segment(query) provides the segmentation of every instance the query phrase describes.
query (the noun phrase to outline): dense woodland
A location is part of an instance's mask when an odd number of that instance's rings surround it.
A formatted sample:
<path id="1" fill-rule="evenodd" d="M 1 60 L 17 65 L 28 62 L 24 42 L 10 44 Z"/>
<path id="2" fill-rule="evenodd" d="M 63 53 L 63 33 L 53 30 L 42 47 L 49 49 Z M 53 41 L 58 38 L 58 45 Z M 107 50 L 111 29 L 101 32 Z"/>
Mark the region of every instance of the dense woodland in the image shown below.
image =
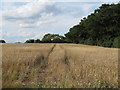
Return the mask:
<path id="1" fill-rule="evenodd" d="M 120 3 L 116 4 L 104 4 L 97 9 L 92 14 L 87 16 L 87 17 L 82 19 L 79 24 L 71 28 L 70 29 L 68 33 L 64 35 L 66 36 L 66 37 L 74 43 L 78 43 L 91 45 L 95 45 L 109 47 L 120 47 L 119 43 L 120 39 Z"/>
<path id="2" fill-rule="evenodd" d="M 81 20 L 79 24 L 74 26 L 71 28 L 70 28 L 69 32 L 64 35 L 66 36 L 62 36 L 58 34 L 47 34 L 41 39 L 43 40 L 37 39 L 38 40 L 31 39 L 26 41 L 25 43 L 74 43 L 81 44 L 94 45 L 108 47 L 112 47 L 116 48 L 120 47 L 120 15 L 120 3 L 116 4 L 103 4 L 97 9 L 92 13 L 86 17 L 82 19 Z"/>

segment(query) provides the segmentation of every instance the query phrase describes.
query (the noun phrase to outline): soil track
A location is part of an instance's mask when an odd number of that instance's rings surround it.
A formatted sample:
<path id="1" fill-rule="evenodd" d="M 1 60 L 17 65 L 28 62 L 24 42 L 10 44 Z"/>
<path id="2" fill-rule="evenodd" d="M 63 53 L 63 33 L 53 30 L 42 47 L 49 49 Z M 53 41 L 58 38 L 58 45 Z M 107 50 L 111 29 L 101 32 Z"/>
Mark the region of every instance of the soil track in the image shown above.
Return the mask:
<path id="1" fill-rule="evenodd" d="M 45 74 L 44 79 L 45 77 L 45 83 L 52 84 L 57 84 L 57 86 L 68 87 L 79 87 L 78 82 L 79 82 L 83 79 L 85 78 L 85 74 L 82 73 L 85 73 L 85 71 L 81 69 L 82 70 L 79 70 L 80 66 L 81 68 L 85 68 L 87 67 L 84 60 L 83 61 L 79 59 L 73 59 L 69 57 L 71 56 L 67 55 L 67 53 L 66 48 L 64 46 L 66 45 L 60 44 L 54 44 L 54 45 L 49 53 L 47 58 L 47 62 L 46 66 L 47 66 L 45 70 Z M 79 75 L 78 77 L 79 73 L 81 73 L 80 76 Z M 83 67 L 83 63 L 85 64 Z M 89 70 L 88 68 L 88 71 L 90 74 Z M 80 62 L 82 63 L 79 63 Z"/>
<path id="2" fill-rule="evenodd" d="M 46 76 L 47 74 L 46 79 L 46 83 L 56 84 L 56 82 L 58 86 L 61 86 L 61 84 L 65 85 L 62 87 L 65 87 L 69 85 L 71 87 L 73 85 L 75 78 L 75 76 L 70 68 L 71 68 L 70 65 L 68 58 L 66 55 L 66 53 L 63 47 L 61 47 L 63 46 L 59 44 L 55 44 L 53 48 L 52 47 L 51 51 L 48 56 L 49 56 L 47 61 L 48 63 L 47 62 L 47 67 L 45 71 L 46 71 Z"/>
<path id="3" fill-rule="evenodd" d="M 53 51 L 54 47 L 55 49 L 56 44 L 55 43 L 48 54 L 47 59 L 48 59 L 50 55 Z"/>
<path id="4" fill-rule="evenodd" d="M 37 78 L 37 82 L 42 84 L 46 83 L 45 77 L 47 77 L 46 74 L 47 76 L 46 70 L 48 67 L 48 60 L 56 45 L 55 43 L 50 50 L 47 56 L 42 58 L 42 59 L 38 57 L 38 60 L 36 58 L 37 61 L 41 61 L 40 62 L 44 60 L 44 62 L 39 64 L 38 68 L 39 67 L 40 68 L 37 75 L 39 76 L 36 76 L 40 78 Z"/>

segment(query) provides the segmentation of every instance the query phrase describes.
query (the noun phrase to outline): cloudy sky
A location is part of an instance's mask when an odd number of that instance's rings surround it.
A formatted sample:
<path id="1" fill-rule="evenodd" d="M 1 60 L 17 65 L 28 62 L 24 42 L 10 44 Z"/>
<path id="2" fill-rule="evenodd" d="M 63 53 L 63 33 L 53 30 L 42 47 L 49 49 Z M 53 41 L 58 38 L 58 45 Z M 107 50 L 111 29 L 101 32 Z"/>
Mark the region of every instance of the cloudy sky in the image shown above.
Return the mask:
<path id="1" fill-rule="evenodd" d="M 56 33 L 62 35 L 63 35 L 67 32 L 68 32 L 71 27 L 79 23 L 82 18 L 88 15 L 94 11 L 96 9 L 103 3 L 116 3 L 120 0 L 106 0 L 106 2 L 105 2 L 102 0 L 79 0 L 56 0 L 57 1 L 53 0 L 49 1 L 49 0 L 26 0 L 9 0 L 9 3 L 8 0 L 3 0 L 0 6 L 0 38 L 5 40 L 6 42 L 10 43 L 19 42 L 17 41 L 24 42 L 28 39 L 41 39 L 45 34 L 50 33 Z M 1 3 L 1 0 L 0 1 Z"/>

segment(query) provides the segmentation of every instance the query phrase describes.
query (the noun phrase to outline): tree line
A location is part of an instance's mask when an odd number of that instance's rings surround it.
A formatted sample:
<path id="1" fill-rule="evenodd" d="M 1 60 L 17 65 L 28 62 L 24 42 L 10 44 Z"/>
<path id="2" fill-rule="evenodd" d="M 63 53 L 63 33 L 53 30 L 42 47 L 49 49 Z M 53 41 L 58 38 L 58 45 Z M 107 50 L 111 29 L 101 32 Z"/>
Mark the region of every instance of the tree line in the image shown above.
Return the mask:
<path id="1" fill-rule="evenodd" d="M 71 28 L 70 28 L 69 32 L 65 34 L 66 37 L 74 43 L 86 44 L 90 45 L 94 45 L 108 47 L 120 47 L 120 3 L 116 4 L 103 4 L 90 15 L 89 15 L 85 18 L 82 19 L 79 24 L 74 26 Z"/>
<path id="2" fill-rule="evenodd" d="M 49 43 L 61 43 L 68 42 L 80 44 L 94 45 L 106 47 L 113 47 L 117 48 L 120 47 L 120 3 L 116 4 L 103 4 L 97 9 L 92 13 L 86 17 L 82 19 L 81 20 L 79 24 L 74 26 L 71 28 L 70 28 L 69 32 L 65 34 L 65 37 L 61 36 L 57 34 L 46 34 L 41 41 L 42 42 Z M 37 43 L 37 41 L 41 42 L 39 40 L 36 40 Z"/>
<path id="3" fill-rule="evenodd" d="M 65 37 L 61 35 L 57 34 L 52 34 L 48 33 L 50 34 L 45 34 L 43 38 L 41 39 L 43 40 L 37 39 L 38 40 L 30 39 L 25 42 L 26 43 L 73 43 Z"/>
<path id="4" fill-rule="evenodd" d="M 94 10 L 94 12 L 87 16 L 82 19 L 81 20 L 78 25 L 76 25 L 71 28 L 70 29 L 68 33 L 64 34 L 64 36 L 62 36 L 58 34 L 47 34 L 41 39 L 43 40 L 37 39 L 38 40 L 30 39 L 24 42 L 27 43 L 75 43 L 80 44 L 95 45 L 99 46 L 108 47 L 120 48 L 120 3 L 116 4 L 102 4 L 98 9 Z"/>

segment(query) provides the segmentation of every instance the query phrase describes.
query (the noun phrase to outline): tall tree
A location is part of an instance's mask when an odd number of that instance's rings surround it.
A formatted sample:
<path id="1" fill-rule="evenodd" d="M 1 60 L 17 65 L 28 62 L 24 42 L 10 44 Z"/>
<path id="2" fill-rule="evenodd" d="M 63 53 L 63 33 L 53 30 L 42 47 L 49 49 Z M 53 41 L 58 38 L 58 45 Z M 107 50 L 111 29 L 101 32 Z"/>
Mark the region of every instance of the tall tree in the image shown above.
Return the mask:
<path id="1" fill-rule="evenodd" d="M 96 45 L 110 47 L 115 47 L 115 43 L 114 44 L 113 46 L 113 42 L 116 42 L 116 40 L 119 40 L 114 38 L 118 38 L 120 35 L 120 3 L 117 4 L 103 4 L 97 9 L 92 13 L 85 18 L 83 18 L 79 24 L 75 26 L 72 27 L 74 28 L 70 28 L 69 32 L 65 34 L 66 37 L 74 43 L 81 43 L 85 44 Z"/>

